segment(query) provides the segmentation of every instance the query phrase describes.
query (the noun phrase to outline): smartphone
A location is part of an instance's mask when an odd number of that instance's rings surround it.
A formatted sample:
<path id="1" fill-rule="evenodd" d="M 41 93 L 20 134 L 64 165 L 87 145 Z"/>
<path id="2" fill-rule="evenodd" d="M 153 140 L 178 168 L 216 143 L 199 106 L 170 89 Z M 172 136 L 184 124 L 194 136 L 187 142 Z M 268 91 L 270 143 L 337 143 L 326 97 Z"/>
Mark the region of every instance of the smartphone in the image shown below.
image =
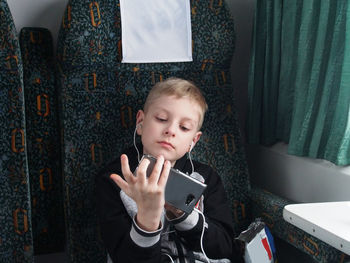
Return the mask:
<path id="1" fill-rule="evenodd" d="M 207 185 L 176 169 L 172 168 L 171 167 L 165 190 L 165 201 L 178 209 L 179 209 L 186 213 L 191 213 L 201 196 L 207 186 Z M 154 166 L 156 162 L 156 158 L 150 155 L 143 155 L 143 156 L 140 162 L 146 157 L 150 162 L 146 172 L 147 178 L 153 170 Z"/>

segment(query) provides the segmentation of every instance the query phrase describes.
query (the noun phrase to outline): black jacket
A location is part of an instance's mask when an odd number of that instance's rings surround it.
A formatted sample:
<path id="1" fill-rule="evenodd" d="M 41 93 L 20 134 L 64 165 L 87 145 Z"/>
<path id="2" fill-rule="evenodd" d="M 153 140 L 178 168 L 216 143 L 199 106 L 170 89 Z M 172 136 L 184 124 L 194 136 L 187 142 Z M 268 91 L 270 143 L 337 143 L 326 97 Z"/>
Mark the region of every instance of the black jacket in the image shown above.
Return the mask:
<path id="1" fill-rule="evenodd" d="M 153 233 L 146 233 L 137 228 L 133 220 L 128 213 L 121 198 L 121 190 L 110 178 L 110 173 L 116 173 L 122 176 L 120 160 L 119 158 L 111 163 L 96 176 L 96 187 L 97 209 L 102 238 L 110 256 L 115 263 L 135 263 L 139 262 L 146 263 L 155 263 L 162 262 L 163 238 L 159 238 L 161 235 L 161 231 Z M 203 194 L 204 198 L 204 211 L 205 221 L 208 226 L 205 231 L 203 242 L 204 251 L 210 259 L 232 258 L 232 253 L 234 234 L 231 213 L 220 177 L 213 169 L 206 165 L 193 161 L 194 167 L 196 172 L 203 176 L 207 187 Z M 171 228 L 176 232 L 172 234 L 177 238 L 169 238 L 175 242 L 180 242 L 188 250 L 196 253 L 201 252 L 200 241 L 204 221 L 201 216 L 197 216 L 198 220 L 195 226 L 189 230 L 181 231 L 174 227 Z M 192 173 L 190 161 L 184 156 L 177 161 L 174 168 L 186 173 Z M 135 236 L 135 232 L 139 235 L 149 238 L 157 238 L 155 243 L 148 247 L 143 247 L 140 243 L 136 244 L 131 236 Z M 133 147 L 123 152 L 128 155 L 130 168 L 133 172 L 138 163 L 136 150 Z M 193 254 L 185 261 L 179 259 L 179 262 L 193 262 Z M 179 257 L 188 257 L 181 252 L 178 253 Z M 199 213 L 195 211 L 191 213 Z"/>

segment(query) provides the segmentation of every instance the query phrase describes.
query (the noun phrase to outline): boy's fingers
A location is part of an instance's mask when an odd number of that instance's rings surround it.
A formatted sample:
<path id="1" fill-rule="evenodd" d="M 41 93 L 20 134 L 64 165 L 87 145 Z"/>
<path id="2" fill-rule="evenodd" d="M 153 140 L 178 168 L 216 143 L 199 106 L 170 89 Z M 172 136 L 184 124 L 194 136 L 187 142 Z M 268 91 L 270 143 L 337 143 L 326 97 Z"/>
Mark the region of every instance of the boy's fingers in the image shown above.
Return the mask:
<path id="1" fill-rule="evenodd" d="M 123 154 L 121 156 L 121 165 L 122 173 L 126 181 L 129 182 L 133 180 L 133 175 L 131 171 L 130 170 L 128 159 L 127 155 Z"/>
<path id="2" fill-rule="evenodd" d="M 170 171 L 171 165 L 169 161 L 165 161 L 164 164 L 163 169 L 158 181 L 158 185 L 162 187 L 165 187 L 166 183 L 167 182 Z"/>
<path id="3" fill-rule="evenodd" d="M 155 164 L 152 172 L 148 179 L 150 184 L 154 183 L 158 183 L 158 181 L 160 177 L 163 167 L 164 162 L 164 158 L 163 156 L 159 156 L 158 158 L 157 156 L 157 160 Z"/>
<path id="4" fill-rule="evenodd" d="M 111 174 L 110 177 L 120 188 L 121 189 L 125 192 L 127 191 L 128 187 L 128 183 L 124 180 L 119 175 L 115 174 Z"/>
<path id="5" fill-rule="evenodd" d="M 181 210 L 176 208 L 168 203 L 164 203 L 166 204 L 164 206 L 166 210 L 171 212 L 172 213 L 177 217 L 182 215 L 184 212 Z"/>
<path id="6" fill-rule="evenodd" d="M 144 158 L 141 162 L 137 168 L 136 174 L 137 176 L 137 180 L 141 182 L 143 185 L 146 182 L 147 178 L 147 170 L 149 163 L 150 165 L 150 160 L 149 160 L 146 158 Z"/>

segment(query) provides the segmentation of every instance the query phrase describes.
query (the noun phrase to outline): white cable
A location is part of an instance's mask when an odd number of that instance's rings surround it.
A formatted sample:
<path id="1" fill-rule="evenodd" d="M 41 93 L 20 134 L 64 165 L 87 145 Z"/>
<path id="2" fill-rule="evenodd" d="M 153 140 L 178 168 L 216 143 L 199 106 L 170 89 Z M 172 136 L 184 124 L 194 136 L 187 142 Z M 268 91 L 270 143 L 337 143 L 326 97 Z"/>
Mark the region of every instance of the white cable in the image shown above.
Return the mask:
<path id="1" fill-rule="evenodd" d="M 196 211 L 202 216 L 203 220 L 203 226 L 200 241 L 201 251 L 203 254 L 207 262 L 208 263 L 210 263 L 210 261 L 206 254 L 204 250 L 203 244 L 203 240 L 205 228 L 207 224 L 205 220 L 205 216 L 204 215 L 199 209 L 195 208 L 193 209 Z M 170 259 L 172 263 L 174 263 L 174 262 L 171 256 L 166 253 L 161 253 L 164 255 L 168 256 Z M 174 231 L 168 231 L 170 232 L 166 232 L 163 234 L 169 233 L 176 232 Z"/>
<path id="2" fill-rule="evenodd" d="M 176 232 L 177 231 L 174 230 L 170 231 L 162 233 L 160 234 L 163 235 L 168 234 Z"/>
<path id="3" fill-rule="evenodd" d="M 191 149 L 188 153 L 190 164 L 191 162 L 192 172 L 193 174 L 194 172 L 194 167 L 191 156 Z"/>
<path id="4" fill-rule="evenodd" d="M 203 225 L 200 241 L 201 250 L 207 262 L 210 263 L 210 261 L 205 252 L 203 246 L 203 241 L 204 233 L 206 225 L 205 217 L 204 215 L 199 209 L 195 208 L 193 209 L 196 211 L 202 216 L 203 220 Z"/>
<path id="5" fill-rule="evenodd" d="M 170 259 L 172 263 L 175 263 L 170 255 L 166 253 L 162 253 L 162 255 L 168 256 Z"/>
<path id="6" fill-rule="evenodd" d="M 138 158 L 138 162 L 140 162 L 140 154 L 136 144 L 136 135 L 137 127 L 138 127 L 137 125 L 134 131 L 133 142 L 135 148 L 137 152 Z"/>

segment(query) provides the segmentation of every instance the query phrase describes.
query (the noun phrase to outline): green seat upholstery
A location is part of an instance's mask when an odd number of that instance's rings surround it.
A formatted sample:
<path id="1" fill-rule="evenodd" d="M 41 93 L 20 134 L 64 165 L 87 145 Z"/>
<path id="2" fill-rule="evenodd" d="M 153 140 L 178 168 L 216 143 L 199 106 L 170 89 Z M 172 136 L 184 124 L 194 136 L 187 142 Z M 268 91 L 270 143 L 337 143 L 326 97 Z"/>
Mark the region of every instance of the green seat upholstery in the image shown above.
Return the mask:
<path id="1" fill-rule="evenodd" d="M 270 228 L 274 235 L 287 242 L 307 254 L 317 262 L 328 263 L 348 262 L 350 260 L 350 256 L 345 254 L 333 247 L 294 226 L 283 219 L 283 207 L 294 202 L 277 196 L 267 191 L 257 187 L 252 187 L 251 195 L 253 206 L 253 213 L 256 217 L 260 217 Z"/>
<path id="2" fill-rule="evenodd" d="M 5 0 L 0 0 L 0 107 L 0 204 L 0 220 L 1 224 L 0 231 L 0 262 L 4 263 L 17 262 L 34 262 L 33 249 L 30 202 L 29 183 L 25 137 L 25 111 L 24 102 L 22 61 L 17 34 L 9 8 Z"/>
<path id="3" fill-rule="evenodd" d="M 239 131 L 233 94 L 233 87 L 230 77 L 230 64 L 234 50 L 235 40 L 233 21 L 225 5 L 225 1 L 199 0 L 191 0 L 192 39 L 193 43 L 193 62 L 177 63 L 123 64 L 121 60 L 122 51 L 119 0 L 94 1 L 90 0 L 75 0 L 68 3 L 62 22 L 58 40 L 57 55 L 61 110 L 61 123 L 63 138 L 63 154 L 65 213 L 67 217 L 67 235 L 69 255 L 71 262 L 106 262 L 106 256 L 97 226 L 94 199 L 94 177 L 98 170 L 113 159 L 118 158 L 121 150 L 131 145 L 137 110 L 141 108 L 150 88 L 157 82 L 172 76 L 176 76 L 194 81 L 203 91 L 209 105 L 209 109 L 203 127 L 204 134 L 193 151 L 193 158 L 210 164 L 222 177 L 229 199 L 237 233 L 246 228 L 254 217 L 266 214 L 265 219 L 276 223 L 271 225 L 275 234 L 283 238 L 290 238 L 284 233 L 292 227 L 282 221 L 282 210 L 284 201 L 275 207 L 274 202 L 281 199 L 271 194 L 269 200 L 264 199 L 264 191 L 255 188 L 251 192 L 243 144 Z M 306 253 L 312 243 L 307 238 Z M 273 209 L 275 213 L 265 212 L 265 208 Z M 317 255 L 309 254 L 318 260 Z"/>
<path id="4" fill-rule="evenodd" d="M 20 34 L 20 43 L 23 65 L 24 87 L 26 110 L 26 121 L 28 162 L 31 192 L 32 210 L 32 219 L 34 247 L 35 255 L 40 254 L 64 251 L 65 237 L 63 208 L 62 179 L 60 168 L 60 145 L 58 121 L 57 96 L 55 82 L 55 69 L 53 61 L 53 45 L 51 33 L 47 29 L 41 28 L 22 28 Z"/>
<path id="5" fill-rule="evenodd" d="M 150 88 L 157 82 L 172 76 L 176 76 L 194 81 L 203 90 L 209 105 L 209 110 L 203 127 L 204 135 L 193 151 L 194 158 L 207 162 L 214 167 L 222 177 L 229 197 L 237 233 L 250 223 L 249 184 L 248 173 L 236 116 L 231 79 L 229 70 L 235 44 L 233 21 L 223 1 L 191 0 L 191 9 L 193 50 L 193 62 L 179 63 L 121 64 L 121 35 L 119 1 L 112 0 L 98 1 L 78 0 L 69 2 L 64 15 L 59 35 L 57 51 L 61 109 L 61 124 L 63 131 L 63 161 L 67 224 L 68 249 L 71 262 L 106 262 L 105 253 L 97 227 L 93 192 L 94 186 L 94 177 L 98 170 L 113 159 L 118 158 L 121 151 L 132 144 L 136 113 L 142 106 Z"/>

